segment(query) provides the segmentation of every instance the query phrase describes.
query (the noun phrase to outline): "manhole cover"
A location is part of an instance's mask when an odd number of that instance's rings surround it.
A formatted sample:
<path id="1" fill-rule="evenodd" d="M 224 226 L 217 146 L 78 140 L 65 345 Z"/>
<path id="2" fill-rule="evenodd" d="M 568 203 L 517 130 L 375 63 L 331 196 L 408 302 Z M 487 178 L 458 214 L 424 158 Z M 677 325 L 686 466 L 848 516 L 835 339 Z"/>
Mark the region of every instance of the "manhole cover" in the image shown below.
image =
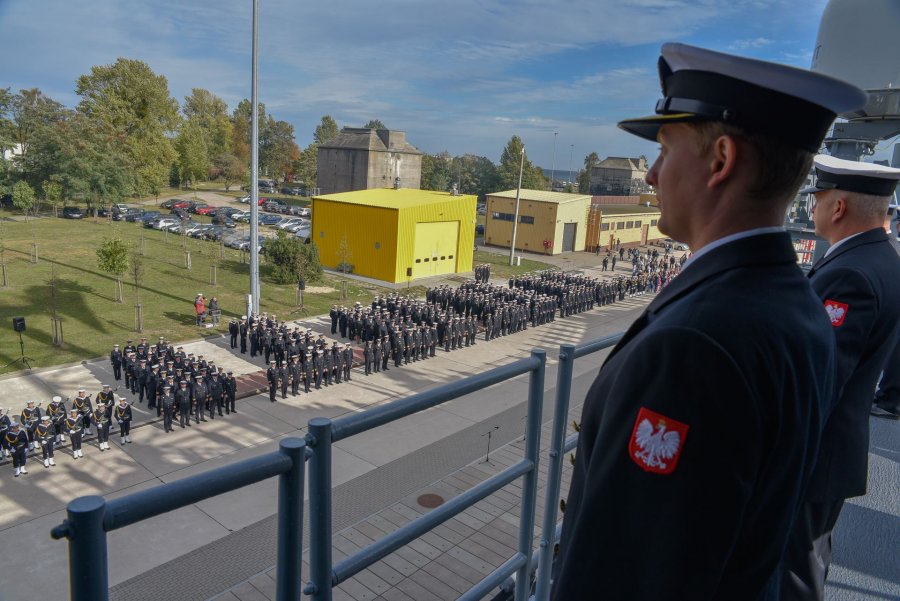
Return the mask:
<path id="1" fill-rule="evenodd" d="M 436 494 L 431 493 L 427 493 L 422 495 L 417 498 L 417 503 L 421 506 L 427 508 L 434 508 L 439 506 L 444 503 L 444 499 L 440 496 Z"/>

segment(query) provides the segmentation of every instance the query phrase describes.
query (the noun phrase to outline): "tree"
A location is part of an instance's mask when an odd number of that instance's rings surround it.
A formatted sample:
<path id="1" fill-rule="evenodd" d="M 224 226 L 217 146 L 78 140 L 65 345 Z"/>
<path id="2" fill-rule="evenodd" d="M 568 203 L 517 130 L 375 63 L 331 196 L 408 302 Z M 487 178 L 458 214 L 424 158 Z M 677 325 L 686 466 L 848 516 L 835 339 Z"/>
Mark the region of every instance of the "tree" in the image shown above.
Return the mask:
<path id="1" fill-rule="evenodd" d="M 453 159 L 450 170 L 451 177 L 459 186 L 458 191 L 463 194 L 476 194 L 480 201 L 484 201 L 486 195 L 497 190 L 498 182 L 498 173 L 497 168 L 491 160 L 486 157 L 468 154 Z"/>
<path id="2" fill-rule="evenodd" d="M 295 176 L 303 182 L 307 189 L 307 194 L 310 194 L 309 189 L 315 187 L 317 180 L 317 169 L 318 147 L 317 143 L 311 143 L 308 147 L 301 152 L 298 159 L 295 163 L 293 168 Z"/>
<path id="3" fill-rule="evenodd" d="M 12 187 L 12 197 L 13 205 L 24 214 L 27 222 L 28 213 L 35 209 L 36 196 L 34 191 L 26 181 L 20 180 Z"/>
<path id="4" fill-rule="evenodd" d="M 315 144 L 323 144 L 335 138 L 339 135 L 339 129 L 335 120 L 330 115 L 326 115 L 321 118 L 320 124 L 316 126 L 313 137 Z"/>
<path id="5" fill-rule="evenodd" d="M 232 115 L 232 143 L 231 150 L 234 155 L 245 164 L 249 166 L 250 162 L 251 149 L 250 142 L 252 125 L 251 122 L 252 113 L 251 108 L 251 102 L 246 99 L 242 99 L 236 106 Z M 260 129 L 264 126 L 265 122 L 266 112 L 264 103 L 258 103 L 258 120 Z"/>
<path id="6" fill-rule="evenodd" d="M 180 179 L 183 184 L 196 182 L 197 178 L 204 176 L 209 171 L 209 157 L 202 130 L 199 125 L 191 121 L 186 121 L 182 125 L 175 143 L 178 156 L 178 163 Z"/>
<path id="7" fill-rule="evenodd" d="M 436 155 L 423 154 L 422 159 L 421 182 L 420 186 L 422 190 L 449 191 L 450 187 L 451 160 L 449 152 L 445 151 Z"/>
<path id="8" fill-rule="evenodd" d="M 43 181 L 42 188 L 44 195 L 44 200 L 54 209 L 54 216 L 56 216 L 59 204 L 62 199 L 62 185 L 56 181 Z"/>
<path id="9" fill-rule="evenodd" d="M 247 166 L 239 158 L 232 154 L 227 153 L 216 156 L 213 163 L 218 170 L 221 177 L 223 178 L 225 186 L 225 192 L 229 191 L 230 186 L 245 179 L 247 175 Z"/>
<path id="10" fill-rule="evenodd" d="M 591 192 L 590 186 L 591 172 L 593 168 L 597 166 L 600 162 L 599 156 L 595 151 L 585 157 L 584 162 L 584 168 L 579 171 L 577 180 L 578 184 L 578 192 L 582 194 L 590 194 Z"/>
<path id="11" fill-rule="evenodd" d="M 230 152 L 232 143 L 233 127 L 226 102 L 207 90 L 199 88 L 194 88 L 190 96 L 185 97 L 183 112 L 188 122 L 192 123 L 198 127 L 210 157 L 214 157 Z"/>
<path id="12" fill-rule="evenodd" d="M 284 121 L 277 121 L 270 115 L 266 119 L 265 127 L 261 129 L 259 143 L 259 155 L 260 167 L 264 169 L 274 177 L 280 177 L 285 181 L 289 180 L 293 173 L 294 162 L 300 157 L 299 149 L 294 141 L 294 133 L 292 125 Z"/>
<path id="13" fill-rule="evenodd" d="M 352 253 L 346 233 L 344 233 L 340 241 L 336 253 L 339 260 L 338 269 L 346 276 L 347 273 L 352 273 L 354 267 L 349 262 L 352 257 Z M 346 277 L 341 279 L 341 299 L 347 299 Z"/>
<path id="14" fill-rule="evenodd" d="M 362 127 L 365 129 L 387 129 L 383 122 L 377 119 L 371 119 Z"/>
<path id="15" fill-rule="evenodd" d="M 132 192 L 140 194 L 147 193 L 153 184 L 161 188 L 166 182 L 170 166 L 175 159 L 175 153 L 170 136 L 176 131 L 180 120 L 177 101 L 169 95 L 168 83 L 164 76 L 156 75 L 148 65 L 142 61 L 120 58 L 113 65 L 93 66 L 90 74 L 80 76 L 76 83 L 76 91 L 82 98 L 77 110 L 91 119 L 92 123 L 109 126 L 123 136 L 125 153 L 129 158 L 133 171 Z"/>
<path id="16" fill-rule="evenodd" d="M 125 141 L 119 132 L 110 124 L 92 122 L 87 116 L 79 113 L 56 127 L 54 138 L 46 143 L 54 148 L 56 179 L 63 185 L 63 197 L 83 196 L 89 208 L 118 201 L 133 190 L 134 176 Z"/>
<path id="17" fill-rule="evenodd" d="M 534 166 L 527 157 L 523 142 L 519 137 L 514 135 L 507 144 L 501 155 L 500 165 L 498 169 L 498 188 L 502 190 L 507 189 L 514 189 L 518 186 L 520 167 L 523 152 L 525 152 L 521 187 L 524 189 L 545 190 L 547 185 L 547 179 L 539 168 Z"/>
<path id="18" fill-rule="evenodd" d="M 272 273 L 272 278 L 275 283 L 284 284 L 297 283 L 299 276 L 308 281 L 315 281 L 321 277 L 322 271 L 317 248 L 311 244 L 304 244 L 302 240 L 283 231 L 279 230 L 274 238 L 265 239 L 264 246 L 266 255 L 273 266 Z"/>
<path id="19" fill-rule="evenodd" d="M 130 249 L 129 245 L 120 238 L 105 238 L 96 251 L 99 269 L 115 276 L 116 284 L 116 296 L 115 300 L 120 303 L 124 302 L 124 295 L 122 283 L 122 276 L 129 268 L 129 253 Z"/>
<path id="20" fill-rule="evenodd" d="M 133 251 L 131 255 L 130 270 L 130 274 L 134 282 L 135 300 L 136 331 L 143 332 L 143 309 L 140 298 L 140 289 L 144 273 L 143 257 L 137 251 Z"/>

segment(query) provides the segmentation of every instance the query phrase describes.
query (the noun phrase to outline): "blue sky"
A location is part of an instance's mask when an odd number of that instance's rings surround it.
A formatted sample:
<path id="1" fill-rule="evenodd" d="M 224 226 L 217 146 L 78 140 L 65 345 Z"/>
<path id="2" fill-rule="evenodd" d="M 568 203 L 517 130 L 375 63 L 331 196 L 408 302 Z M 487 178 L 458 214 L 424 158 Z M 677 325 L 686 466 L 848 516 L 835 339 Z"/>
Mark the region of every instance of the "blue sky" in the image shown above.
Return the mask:
<path id="1" fill-rule="evenodd" d="M 276 117 L 293 123 L 298 144 L 307 145 L 322 114 L 331 114 L 341 126 L 360 126 L 372 117 L 380 119 L 391 128 L 406 131 L 408 140 L 424 152 L 476 153 L 497 162 L 504 145 L 513 134 L 523 137 L 530 159 L 548 169 L 554 164 L 554 131 L 556 135 L 555 167 L 562 171 L 581 165 L 586 154 L 655 157 L 655 146 L 619 131 L 615 124 L 621 118 L 650 113 L 659 94 L 655 66 L 661 42 L 680 41 L 808 68 L 826 0 L 407 0 L 304 2 L 296 0 L 260 0 L 260 99 Z M 251 0 L 90 0 L 0 0 L 0 27 L 5 50 L 0 56 L 0 86 L 17 89 L 35 87 L 69 106 L 75 106 L 74 80 L 95 65 L 113 63 L 119 56 L 142 60 L 168 79 L 171 93 L 180 103 L 193 87 L 206 88 L 226 100 L 231 108 L 250 93 Z"/>

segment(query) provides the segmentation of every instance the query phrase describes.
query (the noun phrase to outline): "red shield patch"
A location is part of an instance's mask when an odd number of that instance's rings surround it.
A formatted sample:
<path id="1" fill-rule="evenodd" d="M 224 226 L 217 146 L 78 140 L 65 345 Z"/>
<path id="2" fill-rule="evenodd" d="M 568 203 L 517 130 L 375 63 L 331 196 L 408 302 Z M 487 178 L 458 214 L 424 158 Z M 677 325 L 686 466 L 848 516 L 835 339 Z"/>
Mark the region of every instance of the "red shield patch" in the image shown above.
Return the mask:
<path id="1" fill-rule="evenodd" d="M 629 443 L 629 457 L 641 468 L 646 471 L 659 474 L 671 474 L 677 465 L 689 429 L 688 425 L 654 412 L 642 407 L 638 413 Z"/>
<path id="2" fill-rule="evenodd" d="M 830 299 L 826 299 L 824 306 L 827 313 L 833 326 L 838 327 L 842 325 L 849 310 L 849 305 L 841 302 Z"/>

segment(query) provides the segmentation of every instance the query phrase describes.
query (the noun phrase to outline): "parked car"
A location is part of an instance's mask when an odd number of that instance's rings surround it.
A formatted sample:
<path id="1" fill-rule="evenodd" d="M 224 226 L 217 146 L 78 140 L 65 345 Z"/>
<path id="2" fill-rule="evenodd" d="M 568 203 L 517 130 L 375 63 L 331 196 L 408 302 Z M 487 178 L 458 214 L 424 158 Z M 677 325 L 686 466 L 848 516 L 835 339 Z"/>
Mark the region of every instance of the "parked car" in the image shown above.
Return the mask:
<path id="1" fill-rule="evenodd" d="M 241 241 L 237 248 L 240 250 L 249 250 L 250 240 L 249 235 L 247 238 Z M 260 251 L 262 250 L 265 241 L 265 237 L 259 234 L 258 239 L 258 243 Z"/>
<path id="2" fill-rule="evenodd" d="M 259 219 L 259 223 L 262 225 L 271 226 L 276 226 L 282 221 L 283 217 L 273 214 L 262 214 Z"/>
<path id="3" fill-rule="evenodd" d="M 475 234 L 478 235 L 484 235 L 484 231 L 485 229 L 484 224 L 476 224 L 475 229 Z"/>
<path id="4" fill-rule="evenodd" d="M 258 206 L 262 206 L 266 203 L 270 201 L 271 201 L 271 199 L 267 197 L 259 197 L 258 200 Z"/>
<path id="5" fill-rule="evenodd" d="M 155 229 L 162 231 L 170 227 L 179 225 L 181 220 L 177 218 L 169 216 L 163 216 L 154 221 L 150 223 L 154 230 Z"/>
<path id="6" fill-rule="evenodd" d="M 105 207 L 99 207 L 97 211 L 97 216 L 100 217 L 108 217 L 111 215 L 110 210 Z"/>
<path id="7" fill-rule="evenodd" d="M 249 211 L 243 211 L 239 212 L 233 213 L 230 216 L 231 219 L 235 221 L 248 222 L 250 217 Z"/>
<path id="8" fill-rule="evenodd" d="M 130 222 L 136 222 L 140 221 L 144 213 L 144 209 L 132 208 L 125 214 L 125 221 Z"/>
<path id="9" fill-rule="evenodd" d="M 75 207 L 64 207 L 62 213 L 62 218 L 73 219 L 81 219 L 84 217 L 84 213 L 79 208 Z"/>
<path id="10" fill-rule="evenodd" d="M 300 219 L 297 223 L 290 225 L 283 229 L 290 233 L 296 233 L 298 230 L 311 227 L 310 221 L 306 219 Z"/>
<path id="11" fill-rule="evenodd" d="M 291 226 L 301 224 L 302 220 L 298 218 L 283 218 L 282 222 L 277 225 L 277 229 L 286 230 Z"/>
<path id="12" fill-rule="evenodd" d="M 181 220 L 185 219 L 189 219 L 189 215 L 186 209 L 182 208 L 173 208 L 170 213 L 175 216 Z"/>
<path id="13" fill-rule="evenodd" d="M 127 211 L 129 208 L 126 204 L 122 203 L 116 203 L 111 206 L 111 209 L 113 213 L 125 211 Z"/>
<path id="14" fill-rule="evenodd" d="M 212 224 L 222 226 L 229 228 L 235 228 L 236 224 L 234 220 L 229 217 L 225 215 L 217 214 L 212 219 Z"/>
<path id="15" fill-rule="evenodd" d="M 204 209 L 208 212 L 211 207 L 206 203 L 201 202 L 197 201 L 191 201 L 191 205 L 187 208 L 190 213 L 198 214 L 198 210 Z"/>
<path id="16" fill-rule="evenodd" d="M 302 239 L 304 241 L 309 241 L 311 234 L 311 230 L 308 224 L 306 226 L 302 227 L 294 232 L 294 235 L 298 238 Z"/>
<path id="17" fill-rule="evenodd" d="M 264 210 L 274 213 L 281 213 L 286 205 L 275 200 L 271 200 L 263 205 Z"/>
<path id="18" fill-rule="evenodd" d="M 145 225 L 150 222 L 160 217 L 161 215 L 159 211 L 147 211 L 140 217 L 140 221 Z"/>
<path id="19" fill-rule="evenodd" d="M 220 241 L 229 231 L 226 227 L 222 226 L 214 226 L 204 232 L 203 237 L 204 239 L 212 241 Z"/>
<path id="20" fill-rule="evenodd" d="M 237 200 L 237 202 L 245 204 L 249 204 L 251 199 L 251 195 L 247 195 L 243 197 L 242 197 Z"/>
<path id="21" fill-rule="evenodd" d="M 298 209 L 297 215 L 307 218 L 311 217 L 311 209 L 308 207 L 298 207 L 299 211 Z"/>

